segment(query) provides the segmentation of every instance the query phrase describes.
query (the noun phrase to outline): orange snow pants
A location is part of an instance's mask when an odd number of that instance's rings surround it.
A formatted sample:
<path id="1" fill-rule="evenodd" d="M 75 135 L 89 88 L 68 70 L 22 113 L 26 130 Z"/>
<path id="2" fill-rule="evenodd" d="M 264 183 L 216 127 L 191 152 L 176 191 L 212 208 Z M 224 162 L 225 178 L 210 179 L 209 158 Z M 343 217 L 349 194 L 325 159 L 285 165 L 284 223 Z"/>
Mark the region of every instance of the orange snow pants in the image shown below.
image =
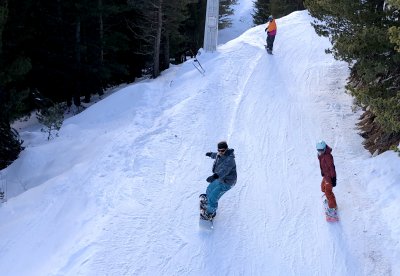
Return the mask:
<path id="1" fill-rule="evenodd" d="M 328 204 L 329 208 L 337 208 L 337 205 L 334 193 L 333 192 L 333 188 L 332 183 L 325 179 L 325 176 L 322 180 L 321 185 L 321 191 L 325 194 L 328 201 Z"/>

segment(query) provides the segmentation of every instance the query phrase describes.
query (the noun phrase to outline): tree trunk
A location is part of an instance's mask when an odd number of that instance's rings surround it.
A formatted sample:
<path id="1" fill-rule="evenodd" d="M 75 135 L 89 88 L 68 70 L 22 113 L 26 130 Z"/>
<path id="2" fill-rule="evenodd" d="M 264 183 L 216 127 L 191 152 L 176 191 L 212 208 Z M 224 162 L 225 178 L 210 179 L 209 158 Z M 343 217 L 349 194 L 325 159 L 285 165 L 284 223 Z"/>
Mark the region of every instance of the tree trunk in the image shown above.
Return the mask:
<path id="1" fill-rule="evenodd" d="M 164 53 L 164 62 L 163 67 L 162 69 L 164 70 L 169 68 L 170 60 L 170 38 L 168 34 L 167 34 L 165 38 L 165 42 L 163 51 Z"/>
<path id="2" fill-rule="evenodd" d="M 98 79 L 98 93 L 100 96 L 103 95 L 102 84 L 102 77 L 101 75 L 103 70 L 104 60 L 104 32 L 103 13 L 103 7 L 102 0 L 98 0 L 99 18 L 99 40 L 100 38 L 99 45 L 99 66 L 97 81 Z"/>
<path id="3" fill-rule="evenodd" d="M 103 15 L 103 9 L 102 0 L 98 0 L 99 18 L 99 31 L 100 43 L 99 45 L 100 49 L 99 53 L 100 53 L 99 59 L 100 57 L 100 64 L 102 67 L 104 60 L 104 46 L 103 48 L 104 42 L 104 34 Z"/>
<path id="4" fill-rule="evenodd" d="M 303 0 L 297 0 L 297 10 L 304 10 L 305 9 Z"/>
<path id="5" fill-rule="evenodd" d="M 8 3 L 8 2 L 4 0 L 0 1 L 0 55 L 2 51 L 2 38 L 3 30 L 7 20 L 8 8 L 7 9 Z"/>
<path id="6" fill-rule="evenodd" d="M 157 25 L 155 42 L 154 49 L 154 54 L 153 59 L 154 63 L 153 68 L 153 77 L 155 78 L 159 76 L 160 72 L 160 47 L 161 43 L 162 25 L 162 8 L 163 0 L 159 0 L 159 4 L 157 8 L 158 9 L 157 14 Z"/>
<path id="7" fill-rule="evenodd" d="M 76 64 L 75 69 L 75 81 L 76 85 L 74 93 L 74 103 L 76 106 L 80 106 L 81 102 L 80 101 L 80 89 L 81 85 L 80 81 L 81 71 L 81 50 L 80 52 L 81 46 L 81 21 L 79 16 L 78 15 L 76 23 L 75 38 L 75 52 L 76 50 L 75 60 Z"/>

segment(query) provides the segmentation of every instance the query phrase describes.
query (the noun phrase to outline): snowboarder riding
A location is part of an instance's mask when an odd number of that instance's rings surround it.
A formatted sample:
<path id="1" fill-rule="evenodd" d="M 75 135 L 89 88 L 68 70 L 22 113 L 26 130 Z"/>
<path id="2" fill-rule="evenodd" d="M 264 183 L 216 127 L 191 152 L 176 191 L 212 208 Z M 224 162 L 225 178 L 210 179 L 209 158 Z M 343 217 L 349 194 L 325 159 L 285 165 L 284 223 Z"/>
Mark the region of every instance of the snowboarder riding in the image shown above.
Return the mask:
<path id="1" fill-rule="evenodd" d="M 215 217 L 218 206 L 218 202 L 222 195 L 229 190 L 236 184 L 237 178 L 236 165 L 235 160 L 234 149 L 229 149 L 226 141 L 218 142 L 218 152 L 207 152 L 205 155 L 215 160 L 212 169 L 213 174 L 205 180 L 210 183 L 207 188 L 206 193 L 200 196 L 202 203 L 204 203 L 204 208 L 201 208 L 201 218 L 207 220 L 211 220 Z"/>
<path id="2" fill-rule="evenodd" d="M 265 32 L 267 32 L 267 40 L 266 38 L 267 45 L 267 49 L 268 53 L 272 53 L 273 47 L 274 42 L 277 31 L 277 26 L 275 20 L 271 14 L 268 18 L 268 22 L 266 28 L 265 27 Z"/>
<path id="3" fill-rule="evenodd" d="M 331 155 L 332 149 L 322 140 L 316 143 L 316 148 L 318 152 L 318 157 L 321 171 L 321 175 L 323 178 L 321 184 L 321 191 L 325 194 L 328 201 L 328 206 L 332 211 L 336 211 L 337 207 L 335 196 L 332 188 L 336 186 L 336 174 L 333 156 Z"/>

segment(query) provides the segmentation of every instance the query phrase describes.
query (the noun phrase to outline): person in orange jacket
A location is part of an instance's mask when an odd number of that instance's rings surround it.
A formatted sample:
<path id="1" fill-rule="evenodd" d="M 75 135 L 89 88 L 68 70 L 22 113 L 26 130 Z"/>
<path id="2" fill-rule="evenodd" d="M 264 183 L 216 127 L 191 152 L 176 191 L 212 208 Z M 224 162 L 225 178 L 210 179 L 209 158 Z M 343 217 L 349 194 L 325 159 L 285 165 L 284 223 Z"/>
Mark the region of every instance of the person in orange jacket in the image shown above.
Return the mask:
<path id="1" fill-rule="evenodd" d="M 325 194 L 328 201 L 328 207 L 332 209 L 337 209 L 337 205 L 335 196 L 332 188 L 336 186 L 336 174 L 333 156 L 331 155 L 332 149 L 322 140 L 316 143 L 316 148 L 318 152 L 318 158 L 320 166 L 321 174 L 323 178 L 321 184 L 321 191 Z"/>
<path id="2" fill-rule="evenodd" d="M 267 46 L 267 51 L 270 53 L 272 53 L 273 47 L 274 42 L 277 31 L 277 26 L 275 20 L 271 14 L 268 18 L 268 22 L 266 28 L 265 27 L 265 32 L 267 32 L 267 40 L 266 38 Z"/>

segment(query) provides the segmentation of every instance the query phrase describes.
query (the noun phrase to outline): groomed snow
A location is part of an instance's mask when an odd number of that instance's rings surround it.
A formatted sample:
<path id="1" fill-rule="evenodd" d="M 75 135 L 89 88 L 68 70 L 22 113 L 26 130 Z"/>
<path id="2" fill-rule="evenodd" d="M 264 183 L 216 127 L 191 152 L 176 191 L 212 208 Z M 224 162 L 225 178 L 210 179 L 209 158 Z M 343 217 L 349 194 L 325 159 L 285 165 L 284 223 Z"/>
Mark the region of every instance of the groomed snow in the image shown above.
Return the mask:
<path id="1" fill-rule="evenodd" d="M 256 26 L 235 39 L 219 46 L 216 54 L 202 53 L 197 57 L 206 71 L 204 77 L 194 68 L 192 60 L 163 72 L 161 77 L 127 86 L 65 121 L 58 137 L 48 142 L 38 127 L 20 132 L 27 147 L 12 165 L 1 172 L 1 183 L 7 183 L 8 201 L 0 206 L 0 275 L 292 275 L 400 275 L 400 219 L 399 155 L 391 151 L 374 158 L 363 148 L 355 125 L 361 111 L 355 110 L 350 96 L 345 93 L 344 86 L 349 72 L 347 64 L 335 60 L 323 50 L 329 47 L 329 41 L 316 35 L 310 23 L 312 19 L 305 10 L 277 20 L 278 30 L 273 55 L 268 55 L 264 49 L 265 37 L 264 26 Z M 198 196 L 207 188 L 206 177 L 211 174 L 212 160 L 204 155 L 209 151 L 215 151 L 217 142 L 226 139 L 235 150 L 238 174 L 238 184 L 221 198 L 213 232 L 201 231 L 198 226 Z M 315 146 L 318 139 L 323 139 L 332 147 L 339 182 L 334 190 L 339 207 L 340 222 L 332 224 L 325 221 L 322 207 L 320 186 L 321 179 Z"/>

